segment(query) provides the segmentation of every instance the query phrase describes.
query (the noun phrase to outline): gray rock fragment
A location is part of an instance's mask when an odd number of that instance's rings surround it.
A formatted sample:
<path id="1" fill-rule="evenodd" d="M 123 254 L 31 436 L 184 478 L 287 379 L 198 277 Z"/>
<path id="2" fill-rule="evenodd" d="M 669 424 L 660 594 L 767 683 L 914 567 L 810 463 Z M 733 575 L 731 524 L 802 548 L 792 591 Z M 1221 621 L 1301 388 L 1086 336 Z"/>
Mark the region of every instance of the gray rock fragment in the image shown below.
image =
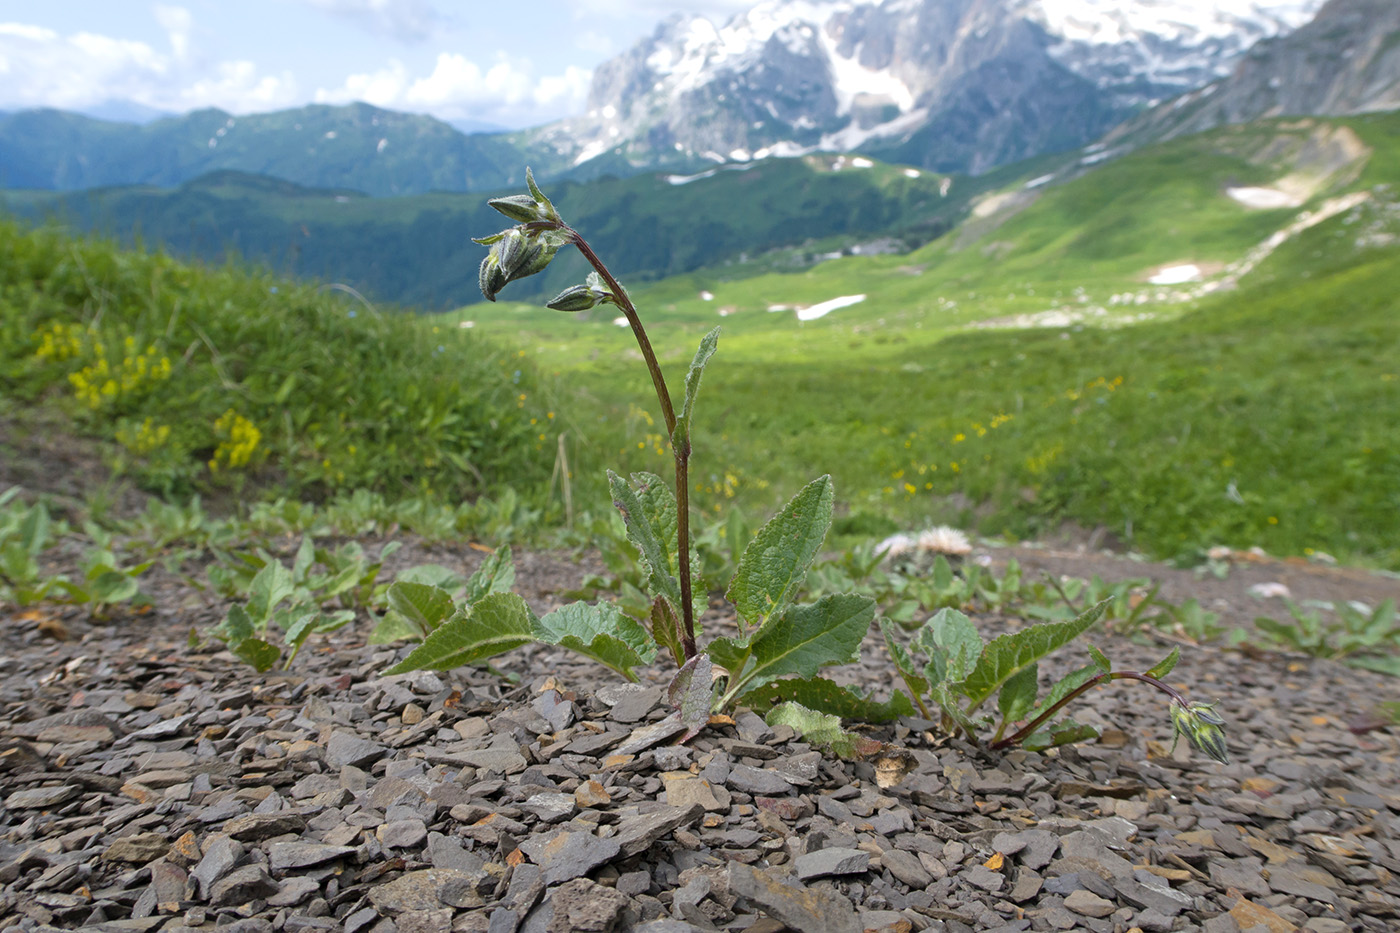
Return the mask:
<path id="1" fill-rule="evenodd" d="M 365 769 L 390 751 L 382 745 L 363 738 L 355 733 L 342 730 L 337 730 L 331 734 L 325 748 L 325 761 L 332 769 L 339 769 L 347 765 Z"/>
<path id="2" fill-rule="evenodd" d="M 607 933 L 614 930 L 628 902 L 627 896 L 581 876 L 559 885 L 549 894 L 553 904 L 553 915 L 546 928 L 548 933 Z"/>
<path id="3" fill-rule="evenodd" d="M 849 899 L 825 886 L 799 887 L 787 883 L 771 870 L 760 870 L 739 862 L 732 862 L 729 867 L 729 887 L 731 893 L 747 899 L 770 916 L 803 933 L 861 933 L 862 929 L 859 918 Z"/>
<path id="4" fill-rule="evenodd" d="M 520 848 L 542 871 L 542 880 L 547 885 L 554 885 L 580 877 L 623 854 L 624 849 L 617 836 L 601 839 L 589 832 L 560 830 L 548 836 L 534 836 L 521 843 Z"/>
<path id="5" fill-rule="evenodd" d="M 351 856 L 357 851 L 354 847 L 296 842 L 271 843 L 268 850 L 271 870 L 279 872 L 315 866 Z"/>
<path id="6" fill-rule="evenodd" d="M 232 871 L 211 885 L 209 899 L 216 906 L 234 906 L 244 904 L 257 899 L 265 899 L 278 893 L 279 886 L 260 866 L 249 865 Z"/>
<path id="7" fill-rule="evenodd" d="M 856 849 L 834 847 L 821 849 L 798 856 L 794 863 L 797 876 L 804 881 L 835 875 L 857 874 L 869 870 L 870 853 Z"/>

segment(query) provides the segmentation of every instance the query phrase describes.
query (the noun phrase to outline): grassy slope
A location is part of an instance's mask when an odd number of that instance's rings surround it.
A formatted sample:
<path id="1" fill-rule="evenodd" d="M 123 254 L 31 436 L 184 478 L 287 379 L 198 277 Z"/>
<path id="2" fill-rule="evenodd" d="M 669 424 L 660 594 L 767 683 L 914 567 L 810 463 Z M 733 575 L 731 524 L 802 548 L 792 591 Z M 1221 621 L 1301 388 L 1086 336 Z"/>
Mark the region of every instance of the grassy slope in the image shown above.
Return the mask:
<path id="1" fill-rule="evenodd" d="M 707 374 L 697 421 L 697 475 L 706 489 L 765 510 L 815 473 L 830 471 L 851 508 L 895 515 L 905 525 L 924 515 L 972 519 L 954 504 L 973 503 L 985 529 L 1030 534 L 1065 519 L 1103 525 L 1140 548 L 1168 556 L 1222 543 L 1299 554 L 1311 548 L 1398 565 L 1394 526 L 1400 475 L 1396 370 L 1400 341 L 1394 295 L 1400 294 L 1400 251 L 1392 245 L 1356 250 L 1361 227 L 1395 223 L 1370 206 L 1333 219 L 1289 242 L 1233 290 L 1187 301 L 1160 304 L 1145 279 L 1164 264 L 1232 262 L 1298 216 L 1298 209 L 1252 211 L 1224 195 L 1226 187 L 1267 184 L 1299 168 L 1275 142 L 1291 132 L 1268 125 L 1183 140 L 1102 166 L 1067 185 L 1039 190 L 1038 201 L 998 222 L 978 221 L 912 255 L 843 259 L 797 274 L 730 280 L 698 273 L 634 290 L 671 378 L 677 384 L 700 333 L 719 322 L 725 327 L 719 353 Z M 606 320 L 572 321 L 538 310 L 471 307 L 462 316 L 536 345 L 538 359 L 593 401 L 608 424 L 629 422 L 652 436 L 611 454 L 625 468 L 660 467 L 659 436 L 636 410 L 653 406 L 629 336 Z M 1348 121 L 1373 152 L 1360 179 L 1321 186 L 1313 200 L 1399 178 L 1394 115 Z M 1121 327 L 1072 326 L 1035 330 L 968 330 L 971 322 L 1057 309 L 1089 314 L 1088 321 Z M 855 293 L 868 299 L 807 324 L 765 309 L 771 303 L 812 303 Z M 1146 293 L 1148 304 L 1111 304 L 1111 295 Z"/>

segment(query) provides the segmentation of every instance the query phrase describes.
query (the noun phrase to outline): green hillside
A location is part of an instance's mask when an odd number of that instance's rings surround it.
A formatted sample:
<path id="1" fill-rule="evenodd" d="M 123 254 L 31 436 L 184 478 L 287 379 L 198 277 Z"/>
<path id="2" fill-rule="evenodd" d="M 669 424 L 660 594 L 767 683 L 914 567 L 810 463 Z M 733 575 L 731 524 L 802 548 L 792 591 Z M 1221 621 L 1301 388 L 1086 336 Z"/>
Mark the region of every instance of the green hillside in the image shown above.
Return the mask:
<path id="1" fill-rule="evenodd" d="M 395 198 L 369 198 L 351 191 L 305 188 L 269 177 L 219 171 L 173 189 L 122 187 L 75 193 L 0 191 L 0 202 L 27 218 L 52 216 L 78 230 L 94 230 L 216 262 L 235 256 L 287 273 L 348 284 L 373 298 L 432 309 L 453 307 L 476 300 L 479 248 L 469 239 L 504 222 L 480 194 L 435 193 Z M 746 271 L 772 264 L 811 265 L 816 255 L 874 238 L 900 238 L 886 249 L 926 242 L 953 225 L 973 194 L 996 180 L 956 181 L 944 196 L 940 176 L 840 157 L 775 160 L 683 177 L 655 174 L 554 186 L 573 207 L 575 222 L 588 228 L 599 248 L 621 257 L 617 271 L 637 282 L 747 259 Z M 519 294 L 552 295 L 579 276 L 583 264 L 570 256 L 544 275 L 521 283 Z"/>
<path id="2" fill-rule="evenodd" d="M 731 279 L 703 272 L 632 290 L 674 380 L 702 332 L 722 323 L 720 354 L 708 370 L 698 424 L 696 472 L 710 489 L 759 510 L 790 494 L 804 478 L 830 470 L 848 507 L 910 524 L 928 516 L 980 523 L 983 530 L 1035 535 L 1070 519 L 1157 555 L 1183 555 L 1219 543 L 1296 554 L 1314 550 L 1396 566 L 1400 471 L 1399 387 L 1395 360 L 1400 359 L 1400 212 L 1390 185 L 1400 177 L 1400 118 L 1393 114 L 1337 122 L 1299 121 L 1217 131 L 1091 167 L 1061 184 L 1030 176 L 983 199 L 958 229 L 911 255 L 843 258 L 802 272 Z M 591 391 L 600 418 L 648 427 L 631 405 L 647 399 L 645 373 L 625 360 L 635 349 L 607 315 L 566 319 L 541 310 L 479 306 L 461 312 L 474 326 L 537 344 L 540 365 Z M 613 454 L 628 468 L 663 465 L 655 443 Z M 862 299 L 804 323 L 793 309 L 856 295 Z M 1258 207 L 1264 189 L 1293 196 L 1292 206 Z M 1153 284 L 1187 267 L 1195 265 L 1200 281 Z M 567 199 L 555 202 L 572 221 Z"/>

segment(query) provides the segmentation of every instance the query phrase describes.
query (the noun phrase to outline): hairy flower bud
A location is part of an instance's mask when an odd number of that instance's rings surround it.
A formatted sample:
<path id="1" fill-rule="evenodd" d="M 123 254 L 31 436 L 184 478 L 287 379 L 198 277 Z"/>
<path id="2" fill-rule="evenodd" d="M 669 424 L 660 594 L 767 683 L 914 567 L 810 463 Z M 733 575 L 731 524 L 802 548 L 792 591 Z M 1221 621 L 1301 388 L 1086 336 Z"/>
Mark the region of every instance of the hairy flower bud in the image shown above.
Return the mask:
<path id="1" fill-rule="evenodd" d="M 506 231 L 497 248 L 499 255 L 499 264 L 508 281 L 514 278 L 526 259 L 530 258 L 531 244 L 527 234 L 516 228 Z"/>
<path id="2" fill-rule="evenodd" d="M 528 223 L 545 219 L 542 215 L 539 203 L 531 195 L 513 195 L 506 197 L 488 200 L 488 205 L 513 220 L 523 223 Z"/>
<path id="3" fill-rule="evenodd" d="M 550 309 L 565 312 L 578 312 L 590 309 L 597 304 L 601 296 L 595 294 L 594 290 L 587 285 L 576 285 L 566 289 L 545 305 Z"/>
<path id="4" fill-rule="evenodd" d="M 1176 737 L 1185 736 L 1192 746 L 1222 764 L 1228 764 L 1228 755 L 1223 728 L 1224 721 L 1214 710 L 1214 704 L 1198 703 L 1183 704 L 1180 700 L 1173 700 L 1170 710 Z"/>
<path id="5" fill-rule="evenodd" d="M 507 279 L 500 267 L 497 249 L 494 247 L 483 260 L 479 268 L 479 287 L 484 297 L 489 301 L 495 301 L 497 293 L 507 284 Z"/>

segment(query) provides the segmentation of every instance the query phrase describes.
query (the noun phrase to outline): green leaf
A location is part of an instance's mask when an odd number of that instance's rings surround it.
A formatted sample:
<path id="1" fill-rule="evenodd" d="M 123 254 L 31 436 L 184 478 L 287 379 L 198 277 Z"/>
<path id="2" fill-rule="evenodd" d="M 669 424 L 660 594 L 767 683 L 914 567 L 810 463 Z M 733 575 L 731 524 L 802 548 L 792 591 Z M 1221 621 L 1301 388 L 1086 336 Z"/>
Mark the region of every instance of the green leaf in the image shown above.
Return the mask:
<path id="1" fill-rule="evenodd" d="M 132 599 L 138 594 L 139 588 L 135 579 L 120 571 L 110 569 L 101 573 L 92 581 L 91 590 L 95 602 L 108 604 L 122 602 Z"/>
<path id="2" fill-rule="evenodd" d="M 297 552 L 294 558 L 291 573 L 293 579 L 298 581 L 306 579 L 308 573 L 315 562 L 316 552 L 312 535 L 304 534 Z"/>
<path id="3" fill-rule="evenodd" d="M 686 376 L 684 401 L 672 437 L 673 446 L 678 450 L 689 450 L 690 432 L 694 402 L 699 389 L 704 368 L 716 350 L 718 337 L 721 328 L 717 326 L 703 337 Z"/>
<path id="4" fill-rule="evenodd" d="M 396 575 L 396 582 L 421 583 L 451 591 L 463 585 L 463 580 L 456 572 L 449 568 L 438 564 L 425 564 L 408 567 Z"/>
<path id="5" fill-rule="evenodd" d="M 668 687 L 668 700 L 688 729 L 680 741 L 686 741 L 698 734 L 708 722 L 714 701 L 713 664 L 706 655 L 697 655 L 682 665 Z"/>
<path id="6" fill-rule="evenodd" d="M 925 653 L 931 660 L 930 680 L 935 683 L 946 681 L 956 685 L 966 679 L 978 663 L 984 651 L 984 643 L 975 626 L 967 616 L 957 609 L 945 608 L 940 610 L 915 634 L 912 645 Z"/>
<path id="7" fill-rule="evenodd" d="M 242 604 L 232 604 L 229 609 L 223 622 L 213 629 L 212 634 L 217 638 L 231 644 L 236 644 L 254 636 L 255 632 L 255 626 Z"/>
<path id="8" fill-rule="evenodd" d="M 1079 687 L 1106 672 L 1097 664 L 1090 664 L 1070 672 L 1053 685 L 1049 692 L 1024 718 L 1034 720 Z"/>
<path id="9" fill-rule="evenodd" d="M 657 645 L 643 627 L 634 619 L 624 614 L 612 603 L 589 604 L 581 601 L 567 605 L 536 620 L 535 630 L 538 640 L 570 649 L 607 666 L 630 680 L 636 680 L 631 668 L 651 663 L 657 652 Z"/>
<path id="10" fill-rule="evenodd" d="M 622 515 L 628 538 L 638 550 L 648 570 L 648 590 L 652 596 L 665 596 L 678 609 L 682 604 L 679 583 L 674 574 L 677 565 L 668 543 L 677 539 L 677 508 L 674 496 L 667 484 L 654 474 L 642 472 L 630 475 L 631 484 L 610 470 L 607 474 L 614 505 Z"/>
<path id="11" fill-rule="evenodd" d="M 264 624 L 278 604 L 291 595 L 295 589 L 295 583 L 290 571 L 274 558 L 264 565 L 253 578 L 249 586 L 248 610 L 251 617 Z"/>
<path id="12" fill-rule="evenodd" d="M 522 598 L 515 594 L 490 594 L 467 609 L 459 611 L 435 630 L 409 655 L 384 673 L 395 674 L 415 670 L 446 670 L 495 656 L 537 640 L 533 614 Z"/>
<path id="13" fill-rule="evenodd" d="M 825 666 L 857 662 L 859 646 L 874 620 L 875 602 L 870 598 L 854 594 L 839 594 L 826 597 L 813 604 L 789 608 L 781 617 L 771 620 L 747 639 L 720 638 L 711 642 L 707 650 L 713 660 L 731 673 L 726 696 L 727 701 L 761 685 L 791 674 L 810 678 Z"/>
<path id="14" fill-rule="evenodd" d="M 1071 642 L 1098 621 L 1111 600 L 1106 598 L 1071 621 L 1040 623 L 1023 630 L 998 636 L 987 645 L 976 666 L 959 687 L 960 691 L 970 699 L 973 710 L 994 693 L 1010 678 L 1023 669 Z"/>
<path id="15" fill-rule="evenodd" d="M 931 689 L 930 694 L 939 707 L 968 738 L 975 741 L 979 724 L 962 708 L 963 698 L 953 692 L 954 685 L 947 679 L 935 683 Z"/>
<path id="16" fill-rule="evenodd" d="M 280 649 L 260 639 L 254 637 L 244 639 L 231 647 L 232 654 L 252 666 L 260 673 L 270 670 L 275 664 L 281 654 Z"/>
<path id="17" fill-rule="evenodd" d="M 792 678 L 775 681 L 744 694 L 739 702 L 743 705 L 760 712 L 780 702 L 792 701 L 810 709 L 835 715 L 841 718 L 876 723 L 890 722 L 901 716 L 913 715 L 914 709 L 907 696 L 903 692 L 894 691 L 888 701 L 878 702 L 852 689 L 822 677 Z"/>
<path id="18" fill-rule="evenodd" d="M 929 690 L 929 681 L 919 673 L 912 658 L 903 646 L 895 640 L 893 627 L 883 618 L 880 625 L 887 649 L 897 670 L 910 692 L 911 697 L 917 700 Z"/>
<path id="19" fill-rule="evenodd" d="M 513 588 L 515 581 L 515 572 L 511 548 L 507 545 L 503 545 L 495 550 L 472 575 L 467 584 L 465 601 L 473 604 L 491 593 L 507 593 Z"/>
<path id="20" fill-rule="evenodd" d="M 390 612 L 380 619 L 368 638 L 368 644 L 375 645 L 389 644 L 396 641 L 408 639 L 415 640 L 422 640 L 423 634 L 415 629 L 399 614 L 395 612 Z"/>
<path id="21" fill-rule="evenodd" d="M 285 625 L 283 639 L 286 644 L 295 650 L 299 649 L 302 643 L 314 630 L 315 623 L 319 620 L 320 616 L 319 610 L 312 608 L 307 611 L 303 611 Z"/>
<path id="22" fill-rule="evenodd" d="M 775 516 L 761 528 L 744 551 L 727 592 L 741 619 L 755 627 L 761 626 L 770 618 L 781 615 L 798 593 L 825 537 L 832 520 L 834 491 L 830 476 L 822 476 L 805 487 Z"/>
<path id="23" fill-rule="evenodd" d="M 400 580 L 391 585 L 387 592 L 388 606 L 416 630 L 417 637 L 425 637 L 455 612 L 455 606 L 452 597 L 447 591 L 427 584 L 407 582 Z"/>
<path id="24" fill-rule="evenodd" d="M 1067 719 L 1059 722 L 1047 730 L 1040 730 L 1022 741 L 1022 747 L 1030 751 L 1038 751 L 1049 748 L 1096 738 L 1101 734 L 1095 726 L 1078 723 Z"/>
<path id="25" fill-rule="evenodd" d="M 810 709 L 797 702 L 788 702 L 773 708 L 764 720 L 771 726 L 788 725 L 804 739 L 813 745 L 827 749 L 839 757 L 853 758 L 858 737 L 843 729 L 840 717 Z"/>
<path id="26" fill-rule="evenodd" d="M 1092 644 L 1085 645 L 1085 647 L 1096 665 L 1106 672 L 1111 671 L 1112 667 L 1111 661 L 1102 651 Z"/>
<path id="27" fill-rule="evenodd" d="M 655 642 L 670 653 L 678 666 L 685 664 L 683 642 L 680 628 L 681 624 L 669 600 L 661 596 L 652 599 L 650 611 L 651 634 Z"/>
<path id="28" fill-rule="evenodd" d="M 1022 719 L 1035 704 L 1038 687 L 1038 665 L 1033 663 L 1023 668 L 1004 683 L 998 697 L 998 703 L 1003 722 L 1014 722 Z"/>
<path id="29" fill-rule="evenodd" d="M 1174 668 L 1178 662 L 1180 655 L 1180 650 L 1178 646 L 1174 646 L 1166 657 L 1165 657 L 1155 665 L 1145 672 L 1147 676 L 1160 680 L 1168 675 Z"/>

